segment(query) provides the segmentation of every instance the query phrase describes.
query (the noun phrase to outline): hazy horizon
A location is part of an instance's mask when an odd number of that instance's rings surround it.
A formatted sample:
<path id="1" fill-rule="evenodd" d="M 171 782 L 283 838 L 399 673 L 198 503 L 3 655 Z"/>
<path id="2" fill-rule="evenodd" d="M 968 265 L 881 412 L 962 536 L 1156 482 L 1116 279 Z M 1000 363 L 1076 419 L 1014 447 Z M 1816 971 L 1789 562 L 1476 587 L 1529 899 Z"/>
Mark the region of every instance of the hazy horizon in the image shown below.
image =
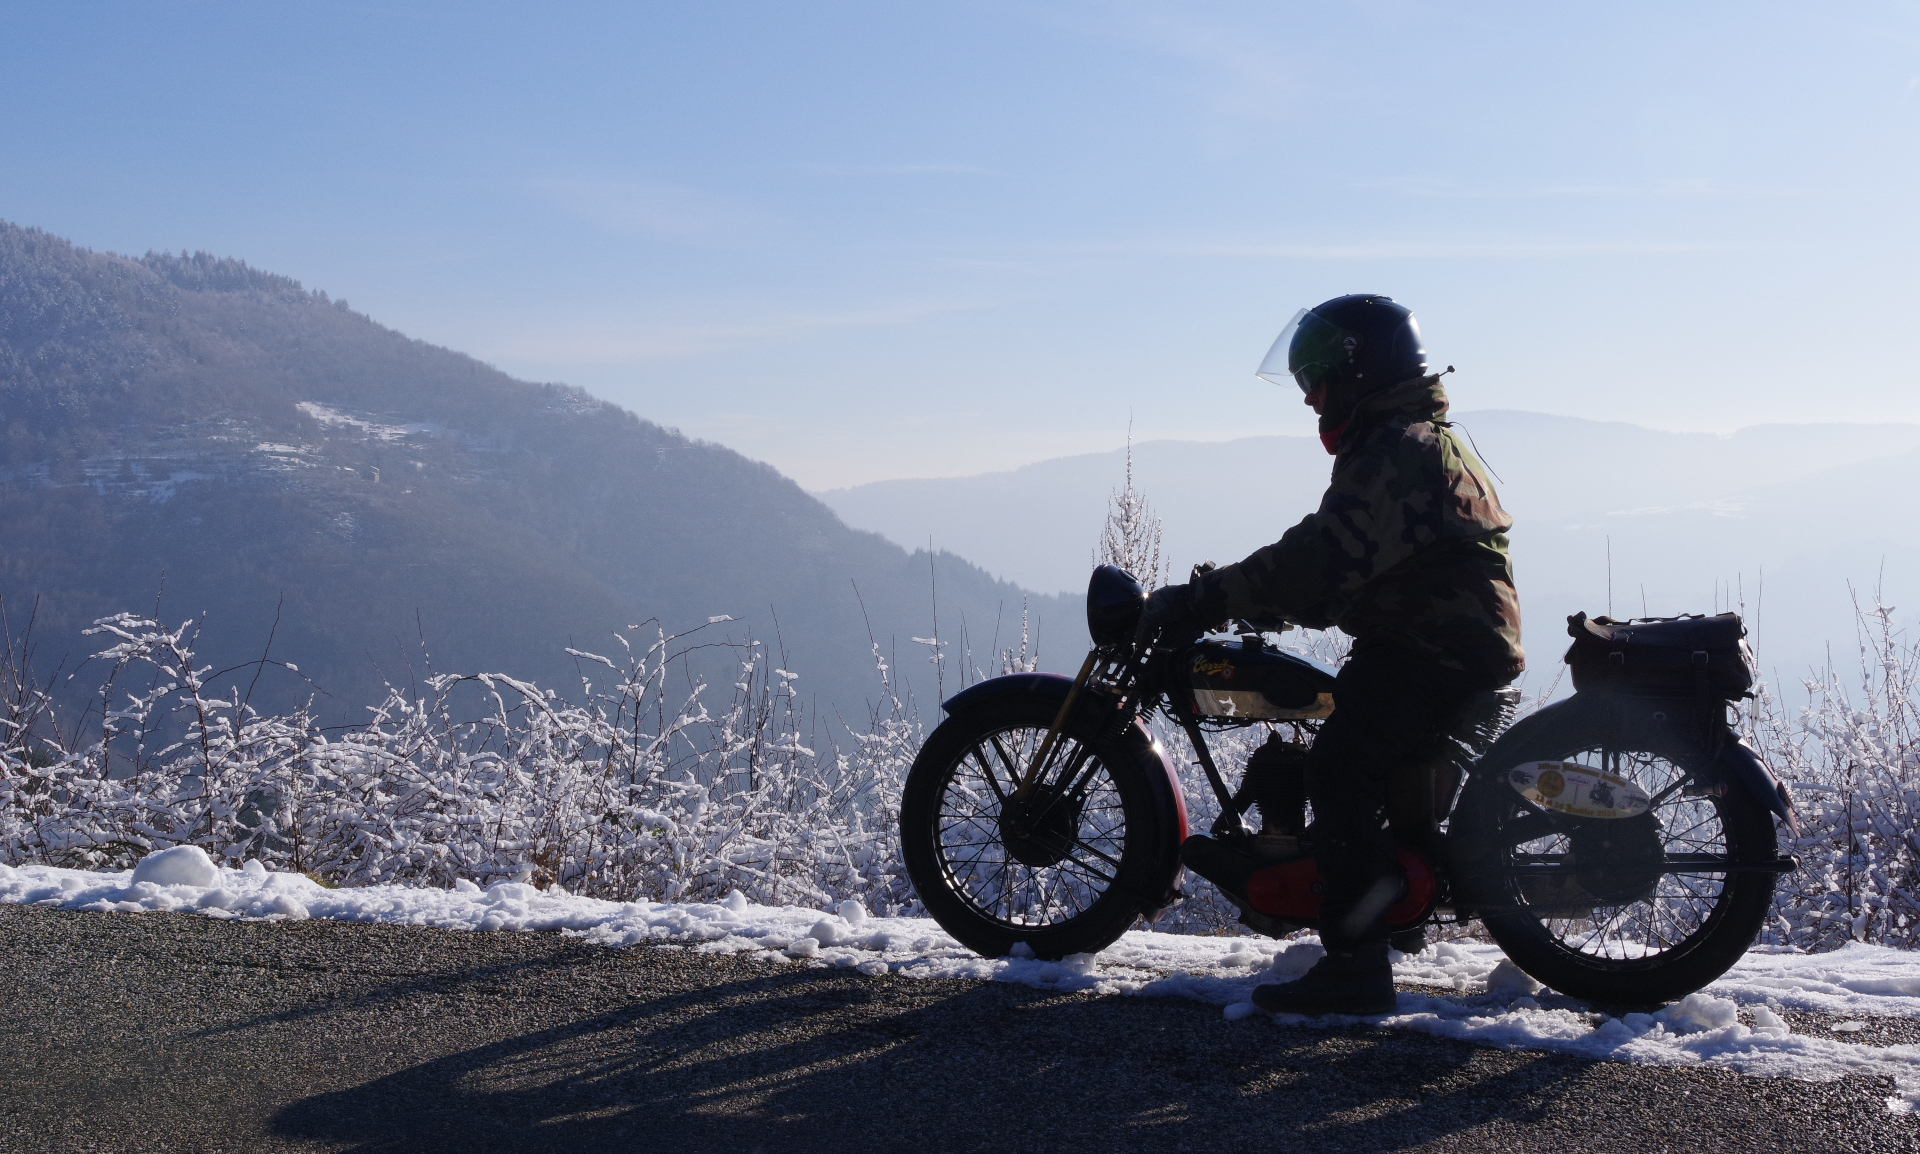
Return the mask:
<path id="1" fill-rule="evenodd" d="M 1920 464 L 1920 424 L 1762 424 L 1731 435 L 1683 434 L 1509 410 L 1461 413 L 1516 522 L 1509 536 L 1530 656 L 1529 692 L 1541 692 L 1559 676 L 1564 620 L 1571 613 L 1666 616 L 1738 609 L 1746 618 L 1760 660 L 1777 689 L 1790 690 L 1800 673 L 1832 661 L 1851 669 L 1859 608 L 1894 607 L 1893 627 L 1903 630 L 1920 583 L 1920 551 L 1895 527 L 1911 518 L 1905 502 Z M 880 533 L 897 544 L 944 547 L 1021 588 L 1076 593 L 1086 585 L 1093 540 L 1128 469 L 1128 454 L 1112 451 L 1039 461 L 1017 470 L 963 478 L 894 480 L 816 494 L 850 526 Z M 1160 440 L 1135 443 L 1130 458 L 1135 486 L 1161 524 L 1166 577 L 1178 581 L 1196 560 L 1234 561 L 1276 538 L 1318 503 L 1332 464 L 1315 438 L 1278 435 L 1219 442 Z"/>
<path id="2" fill-rule="evenodd" d="M 1309 431 L 1295 431 L 1282 433 L 1257 433 L 1218 437 L 1156 437 L 1149 440 L 1124 436 L 1114 445 L 1046 456 L 1022 461 L 997 468 L 963 473 L 922 473 L 899 476 L 878 477 L 853 484 L 805 489 L 816 497 L 894 481 L 941 481 L 1010 474 L 1055 461 L 1078 457 L 1110 455 L 1155 444 L 1222 445 L 1263 437 L 1280 436 L 1308 440 L 1316 435 Z M 1881 428 L 1920 426 L 1920 421 L 1784 421 L 1755 423 L 1723 431 L 1666 427 L 1629 420 L 1606 420 L 1525 408 L 1464 410 L 1456 407 L 1451 414 L 1463 421 L 1478 416 L 1510 414 L 1622 425 L 1642 430 L 1686 436 L 1694 435 L 1725 440 L 1756 430 L 1779 428 L 1840 427 Z M 1303 505 L 1301 515 L 1310 510 Z"/>

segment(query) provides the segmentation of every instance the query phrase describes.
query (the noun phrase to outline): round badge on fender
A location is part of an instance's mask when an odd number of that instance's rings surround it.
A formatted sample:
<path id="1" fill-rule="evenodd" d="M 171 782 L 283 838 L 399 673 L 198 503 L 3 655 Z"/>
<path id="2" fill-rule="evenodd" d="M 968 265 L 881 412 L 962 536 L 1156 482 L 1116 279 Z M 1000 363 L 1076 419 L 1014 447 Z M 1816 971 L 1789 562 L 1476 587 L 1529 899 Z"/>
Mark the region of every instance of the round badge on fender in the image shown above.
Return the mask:
<path id="1" fill-rule="evenodd" d="M 1652 799 L 1643 789 L 1631 782 L 1598 769 L 1570 762 L 1541 761 L 1524 763 L 1509 770 L 1508 779 L 1513 788 L 1533 804 L 1570 816 L 1601 819 L 1633 818 L 1647 811 Z"/>

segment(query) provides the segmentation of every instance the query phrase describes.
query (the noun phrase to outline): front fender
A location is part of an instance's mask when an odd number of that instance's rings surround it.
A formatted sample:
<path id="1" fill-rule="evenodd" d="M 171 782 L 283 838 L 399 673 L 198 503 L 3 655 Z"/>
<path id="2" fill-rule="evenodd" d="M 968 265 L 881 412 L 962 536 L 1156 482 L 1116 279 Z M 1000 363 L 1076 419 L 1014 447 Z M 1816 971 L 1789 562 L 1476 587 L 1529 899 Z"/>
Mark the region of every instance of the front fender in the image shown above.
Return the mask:
<path id="1" fill-rule="evenodd" d="M 1073 678 L 1051 673 L 1025 673 L 1005 675 L 976 683 L 944 701 L 941 708 L 950 716 L 991 699 L 1008 695 L 1040 697 L 1058 705 L 1066 700 L 1073 686 Z M 1185 841 L 1189 833 L 1189 817 L 1179 777 L 1160 742 L 1155 739 L 1141 718 L 1135 718 L 1125 740 L 1140 759 L 1159 768 L 1147 774 L 1151 788 L 1161 795 L 1158 799 L 1177 814 L 1178 844 Z M 1111 695 L 1088 686 L 1082 691 L 1081 708 L 1094 703 L 1110 706 L 1118 704 Z"/>
<path id="2" fill-rule="evenodd" d="M 1034 695 L 1047 696 L 1057 701 L 1065 698 L 1071 689 L 1073 678 L 1051 673 L 1024 673 L 1005 675 L 981 681 L 962 690 L 942 703 L 943 710 L 950 715 L 993 697 L 1008 695 Z"/>

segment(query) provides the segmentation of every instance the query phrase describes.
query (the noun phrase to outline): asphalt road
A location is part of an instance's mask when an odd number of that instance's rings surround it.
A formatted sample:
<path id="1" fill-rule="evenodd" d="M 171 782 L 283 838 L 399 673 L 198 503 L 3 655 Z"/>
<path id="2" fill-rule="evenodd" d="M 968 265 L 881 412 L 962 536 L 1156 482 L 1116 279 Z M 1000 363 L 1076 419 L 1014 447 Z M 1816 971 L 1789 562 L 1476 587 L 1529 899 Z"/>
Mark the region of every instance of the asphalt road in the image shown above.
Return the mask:
<path id="1" fill-rule="evenodd" d="M 1176 1000 L 1056 994 L 1003 984 L 878 978 L 659 948 L 616 950 L 581 946 L 555 935 L 488 934 L 322 922 L 239 924 L 177 914 L 84 914 L 0 906 L 0 948 L 8 973 L 0 1015 L 0 1149 L 11 1151 L 458 1151 L 749 1153 L 1159 1151 L 1443 1151 L 1638 1154 L 1709 1151 L 1870 1152 L 1920 1149 L 1920 1124 L 1884 1113 L 1888 1083 L 1864 1078 L 1817 1084 L 1497 1051 L 1401 1032 L 1281 1028 L 1260 1019 L 1227 1023 L 1217 1008 Z"/>

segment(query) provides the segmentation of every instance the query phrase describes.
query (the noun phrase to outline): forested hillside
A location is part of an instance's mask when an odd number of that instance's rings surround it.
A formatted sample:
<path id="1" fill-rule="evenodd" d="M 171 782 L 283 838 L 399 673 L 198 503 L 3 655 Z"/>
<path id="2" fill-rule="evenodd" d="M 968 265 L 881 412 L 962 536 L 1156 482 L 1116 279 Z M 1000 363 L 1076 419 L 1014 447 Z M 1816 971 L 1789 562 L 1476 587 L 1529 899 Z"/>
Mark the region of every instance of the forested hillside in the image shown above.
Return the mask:
<path id="1" fill-rule="evenodd" d="M 568 386 L 519 382 L 467 356 L 405 337 L 292 280 L 204 254 L 131 258 L 82 250 L 43 232 L 0 223 L 0 588 L 15 635 L 36 603 L 40 669 L 71 664 L 88 649 L 78 632 L 97 616 L 129 608 L 208 620 L 200 650 L 217 671 L 257 658 L 273 632 L 272 656 L 296 664 L 310 685 L 279 671 L 256 688 L 256 704 L 277 708 L 318 689 L 320 713 L 355 720 L 385 680 L 406 683 L 427 658 L 437 670 L 496 670 L 564 686 L 576 668 L 563 648 L 606 649 L 612 632 L 656 617 L 673 631 L 731 614 L 730 631 L 765 638 L 821 705 L 853 713 L 875 685 L 868 631 L 913 674 L 920 697 L 932 697 L 932 672 L 912 638 L 933 633 L 936 589 L 941 635 L 958 654 L 963 623 L 981 666 L 994 643 L 1018 645 L 1023 592 L 950 555 L 912 554 L 872 533 L 855 531 L 773 468 L 661 427 Z M 1076 661 L 1084 629 L 1069 598 L 1029 599 L 1046 658 Z"/>

